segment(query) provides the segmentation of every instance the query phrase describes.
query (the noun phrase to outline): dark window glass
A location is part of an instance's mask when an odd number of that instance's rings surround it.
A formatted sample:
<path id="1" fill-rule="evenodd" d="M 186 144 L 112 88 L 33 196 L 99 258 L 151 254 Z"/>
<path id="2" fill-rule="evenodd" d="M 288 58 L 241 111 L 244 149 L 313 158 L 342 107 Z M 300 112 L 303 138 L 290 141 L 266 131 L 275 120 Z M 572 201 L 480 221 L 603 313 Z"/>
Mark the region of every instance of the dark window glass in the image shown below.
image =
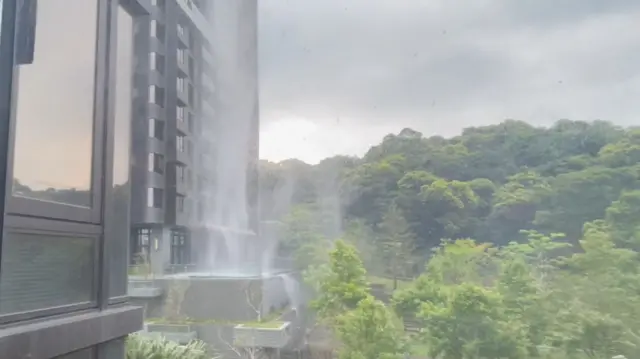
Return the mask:
<path id="1" fill-rule="evenodd" d="M 165 90 L 162 88 L 157 86 L 151 85 L 149 87 L 149 102 L 152 103 L 156 104 L 162 107 L 164 107 Z"/>
<path id="2" fill-rule="evenodd" d="M 164 42 L 166 38 L 166 29 L 164 25 L 159 23 L 155 20 L 150 21 L 150 30 L 151 36 L 153 36 L 160 40 L 162 42 Z"/>
<path id="3" fill-rule="evenodd" d="M 171 246 L 171 264 L 190 264 L 190 258 L 189 254 L 190 250 L 189 243 L 189 237 L 185 232 L 181 231 L 172 231 Z"/>
<path id="4" fill-rule="evenodd" d="M 162 208 L 163 206 L 163 200 L 164 192 L 162 189 L 158 188 L 148 188 L 148 207 L 157 208 Z"/>
<path id="5" fill-rule="evenodd" d="M 62 10 L 58 1 L 38 1 L 35 50 L 33 63 L 20 65 L 17 81 L 15 112 L 16 125 L 14 159 L 14 195 L 87 207 L 91 207 L 92 151 L 94 107 L 94 88 L 97 17 L 97 0 L 67 0 L 64 5 L 83 15 L 74 17 L 73 21 L 67 21 L 68 13 Z"/>
<path id="6" fill-rule="evenodd" d="M 154 138 L 161 140 L 164 140 L 164 121 L 152 118 L 150 119 L 149 120 L 149 137 Z"/>
<path id="7" fill-rule="evenodd" d="M 149 153 L 148 158 L 149 163 L 148 164 L 148 168 L 150 172 L 155 172 L 161 174 L 165 173 L 164 172 L 164 156 L 156 153 Z"/>
<path id="8" fill-rule="evenodd" d="M 140 265 L 146 263 L 148 260 L 150 251 L 151 235 L 151 230 L 147 228 L 134 229 L 134 233 L 131 239 L 130 258 L 130 264 L 135 265 Z"/>
<path id="9" fill-rule="evenodd" d="M 95 299 L 93 295 L 94 291 L 95 238 L 77 237 L 64 234 L 42 234 L 15 232 L 8 230 L 3 239 L 2 264 L 0 275 L 0 314 L 5 314 L 37 310 L 66 305 L 90 302 Z"/>

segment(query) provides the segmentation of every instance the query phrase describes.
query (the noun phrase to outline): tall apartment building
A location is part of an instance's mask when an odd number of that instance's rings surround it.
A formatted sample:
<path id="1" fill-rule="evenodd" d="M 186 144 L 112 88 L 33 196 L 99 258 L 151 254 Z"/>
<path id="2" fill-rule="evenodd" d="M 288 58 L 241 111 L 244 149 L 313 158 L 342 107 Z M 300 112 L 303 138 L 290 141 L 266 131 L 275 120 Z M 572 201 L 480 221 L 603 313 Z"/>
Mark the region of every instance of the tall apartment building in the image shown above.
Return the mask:
<path id="1" fill-rule="evenodd" d="M 259 125 L 257 83 L 257 0 L 151 0 L 150 16 L 136 21 L 135 49 L 137 60 L 134 103 L 135 113 L 132 134 L 132 188 L 130 261 L 135 263 L 137 253 L 147 253 L 154 272 L 161 273 L 198 262 L 197 254 L 207 246 L 193 244 L 206 238 L 196 238 L 197 229 L 205 224 L 215 199 L 209 189 L 216 179 L 214 162 L 224 154 L 220 130 L 222 121 L 230 121 L 229 108 L 238 104 L 229 104 L 226 98 L 228 81 L 223 81 L 231 69 L 221 54 L 233 52 L 245 61 L 234 64 L 241 67 L 243 79 L 237 79 L 249 84 L 242 97 L 251 104 L 251 133 L 247 164 L 248 178 L 248 204 L 251 230 L 258 230 L 257 193 L 258 130 Z"/>

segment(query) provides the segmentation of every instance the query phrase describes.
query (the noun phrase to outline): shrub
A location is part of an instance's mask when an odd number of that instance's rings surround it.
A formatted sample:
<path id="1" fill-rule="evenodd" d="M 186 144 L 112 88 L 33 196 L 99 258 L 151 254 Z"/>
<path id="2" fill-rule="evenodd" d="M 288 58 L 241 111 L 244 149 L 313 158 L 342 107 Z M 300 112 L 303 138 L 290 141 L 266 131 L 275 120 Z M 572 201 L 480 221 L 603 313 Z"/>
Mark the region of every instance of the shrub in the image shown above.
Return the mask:
<path id="1" fill-rule="evenodd" d="M 209 359 L 213 358 L 207 352 L 206 344 L 201 341 L 194 341 L 186 345 L 182 345 L 175 342 L 169 341 L 161 337 L 149 337 L 138 334 L 130 334 L 126 341 L 126 359 Z"/>

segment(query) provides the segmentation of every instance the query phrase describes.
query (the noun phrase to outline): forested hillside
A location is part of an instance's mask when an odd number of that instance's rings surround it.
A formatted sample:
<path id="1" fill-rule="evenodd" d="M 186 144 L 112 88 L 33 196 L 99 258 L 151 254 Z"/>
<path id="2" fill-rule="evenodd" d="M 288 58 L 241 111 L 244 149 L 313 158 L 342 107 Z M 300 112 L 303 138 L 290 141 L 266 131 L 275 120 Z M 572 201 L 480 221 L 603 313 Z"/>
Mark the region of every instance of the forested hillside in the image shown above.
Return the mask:
<path id="1" fill-rule="evenodd" d="M 468 238 L 500 244 L 523 238 L 519 231 L 533 229 L 545 233 L 564 233 L 568 241 L 575 243 L 580 237 L 584 223 L 600 219 L 622 232 L 634 231 L 629 220 L 637 215 L 635 203 L 640 202 L 640 177 L 640 129 L 621 128 L 605 121 L 585 122 L 562 120 L 550 128 L 541 128 L 519 121 L 508 120 L 500 124 L 465 129 L 460 136 L 448 139 L 437 136 L 426 138 L 416 131 L 405 129 L 398 134 L 386 136 L 379 145 L 371 148 L 363 158 L 339 157 L 328 158 L 314 167 L 293 159 L 278 164 L 263 162 L 261 176 L 262 205 L 265 218 L 282 219 L 291 209 L 290 205 L 306 205 L 309 210 L 322 210 L 324 217 L 339 214 L 342 228 L 349 221 L 360 220 L 372 228 L 377 228 L 392 205 L 396 206 L 415 236 L 417 250 L 437 246 L 442 238 Z"/>
<path id="2" fill-rule="evenodd" d="M 261 181 L 263 216 L 281 221 L 281 254 L 294 256 L 315 296 L 311 303 L 319 324 L 333 330 L 340 358 L 402 358 L 406 352 L 422 358 L 464 359 L 593 358 L 640 358 L 640 129 L 620 128 L 607 122 L 559 121 L 548 129 L 510 120 L 497 125 L 465 129 L 460 136 L 448 139 L 437 137 L 427 138 L 408 128 L 395 135 L 388 135 L 362 158 L 334 157 L 312 166 L 292 159 L 278 164 L 263 162 Z M 373 285 L 386 286 L 389 296 L 380 296 Z"/>

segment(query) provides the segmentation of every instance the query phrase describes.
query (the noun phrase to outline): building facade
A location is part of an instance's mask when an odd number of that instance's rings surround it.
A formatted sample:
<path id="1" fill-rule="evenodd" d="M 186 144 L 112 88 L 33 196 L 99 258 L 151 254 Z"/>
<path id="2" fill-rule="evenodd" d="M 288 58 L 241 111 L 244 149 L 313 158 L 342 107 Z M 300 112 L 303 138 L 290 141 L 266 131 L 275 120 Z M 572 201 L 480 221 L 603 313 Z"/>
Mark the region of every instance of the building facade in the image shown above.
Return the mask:
<path id="1" fill-rule="evenodd" d="M 134 97 L 135 116 L 132 133 L 132 154 L 133 158 L 132 187 L 130 265 L 146 262 L 155 274 L 187 270 L 202 260 L 201 252 L 207 248 L 207 236 L 198 235 L 210 220 L 211 207 L 216 204 L 215 191 L 210 190 L 217 180 L 216 163 L 231 150 L 225 144 L 224 123 L 230 121 L 229 109 L 236 109 L 244 104 L 228 103 L 225 97 L 229 92 L 224 79 L 231 67 L 224 61 L 230 53 L 237 53 L 247 61 L 238 65 L 243 71 L 236 71 L 235 80 L 248 81 L 252 85 L 243 90 L 243 97 L 252 104 L 250 116 L 251 126 L 246 158 L 248 175 L 247 205 L 250 229 L 257 232 L 258 225 L 257 200 L 258 121 L 257 62 L 257 0 L 220 1 L 204 0 L 151 0 L 150 17 L 136 19 L 135 47 L 137 62 L 136 93 Z"/>
<path id="2" fill-rule="evenodd" d="M 63 1 L 1 0 L 0 5 L 0 196 L 2 203 L 0 250 L 0 358 L 28 359 L 124 359 L 124 337 L 142 327 L 142 309 L 128 304 L 127 287 L 127 261 L 129 245 L 130 163 L 131 125 L 140 110 L 134 102 L 136 87 L 148 74 L 139 72 L 134 43 L 138 21 L 146 21 L 153 10 L 149 0 L 67 0 Z"/>

